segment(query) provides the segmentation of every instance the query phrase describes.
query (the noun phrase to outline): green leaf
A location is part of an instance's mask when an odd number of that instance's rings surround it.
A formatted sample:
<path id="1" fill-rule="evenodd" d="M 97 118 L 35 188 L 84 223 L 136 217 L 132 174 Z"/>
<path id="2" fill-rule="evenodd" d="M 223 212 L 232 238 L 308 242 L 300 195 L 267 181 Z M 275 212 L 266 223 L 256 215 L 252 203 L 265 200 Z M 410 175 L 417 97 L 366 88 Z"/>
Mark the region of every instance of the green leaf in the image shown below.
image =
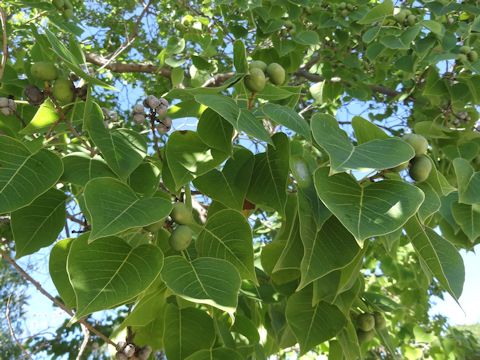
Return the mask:
<path id="1" fill-rule="evenodd" d="M 98 156 L 92 157 L 85 153 L 71 153 L 62 158 L 64 170 L 61 180 L 65 182 L 70 183 L 84 187 L 89 180 L 99 177 L 114 177 L 116 176 L 111 170 L 102 158 Z"/>
<path id="2" fill-rule="evenodd" d="M 11 225 L 15 243 L 16 259 L 20 258 L 26 255 L 32 254 L 36 252 L 41 248 L 48 246 L 56 240 L 66 222 L 66 210 L 65 205 L 66 195 L 61 191 L 55 189 L 51 189 L 37 198 L 29 205 L 11 213 Z"/>
<path id="3" fill-rule="evenodd" d="M 316 235 L 314 242 L 307 248 L 305 248 L 305 255 L 302 261 L 301 268 L 302 278 L 298 289 L 302 289 L 313 281 L 344 267 L 351 263 L 360 250 L 355 239 L 335 216 L 331 216 L 323 225 L 321 229 Z"/>
<path id="4" fill-rule="evenodd" d="M 100 150 L 108 165 L 120 178 L 125 179 L 132 173 L 143 160 L 147 153 L 147 146 L 144 137 L 134 130 L 124 129 L 106 130 L 104 123 L 103 114 L 99 106 L 88 98 L 85 108 L 86 116 L 84 125 L 94 143 Z"/>
<path id="5" fill-rule="evenodd" d="M 242 278 L 257 282 L 254 267 L 252 231 L 248 222 L 242 214 L 236 210 L 226 209 L 219 211 L 208 217 L 207 222 L 198 236 L 196 243 L 196 248 L 199 256 L 217 258 L 226 260 L 234 265 Z"/>
<path id="6" fill-rule="evenodd" d="M 240 353 L 232 349 L 228 348 L 213 348 L 215 349 L 204 350 L 200 350 L 189 356 L 184 360 L 241 360 L 245 359 L 240 355 Z"/>
<path id="7" fill-rule="evenodd" d="M 247 195 L 247 198 L 253 203 L 273 209 L 277 211 L 281 214 L 284 214 L 284 209 L 287 197 L 286 190 L 289 166 L 289 141 L 287 136 L 283 133 L 276 133 L 272 138 L 274 146 L 268 145 L 267 152 L 255 154 L 255 162 L 251 181 Z"/>
<path id="8" fill-rule="evenodd" d="M 441 37 L 445 34 L 445 27 L 439 22 L 432 20 L 423 20 L 421 23 L 421 24 L 435 34 Z"/>
<path id="9" fill-rule="evenodd" d="M 319 35 L 314 31 L 308 30 L 304 31 L 301 31 L 296 34 L 293 38 L 293 42 L 294 41 L 299 44 L 304 45 L 315 45 L 319 43 L 320 41 Z"/>
<path id="10" fill-rule="evenodd" d="M 149 197 L 153 195 L 157 192 L 159 188 L 160 178 L 160 169 L 155 165 L 151 162 L 145 161 L 136 168 L 130 175 L 128 179 L 128 185 L 138 194 L 145 197 Z"/>
<path id="11" fill-rule="evenodd" d="M 473 142 L 467 142 L 462 144 L 454 145 L 447 145 L 442 148 L 443 152 L 444 152 L 448 159 L 452 161 L 457 158 L 463 158 L 469 161 L 475 159 L 480 150 L 480 146 Z"/>
<path id="12" fill-rule="evenodd" d="M 172 175 L 177 190 L 198 176 L 206 173 L 219 165 L 228 157 L 227 153 L 211 148 L 200 139 L 198 133 L 191 131 L 176 131 L 170 135 L 167 143 L 165 152 L 169 169 Z"/>
<path id="13" fill-rule="evenodd" d="M 245 198 L 249 185 L 253 169 L 254 161 L 254 157 L 252 153 L 246 149 L 239 147 L 234 152 L 233 156 L 228 159 L 221 171 L 214 169 L 201 176 L 192 181 L 196 188 L 206 195 L 228 207 L 238 210 L 242 210 Z"/>
<path id="14" fill-rule="evenodd" d="M 472 242 L 480 236 L 480 204 L 475 204 L 471 205 L 460 203 L 453 203 L 452 208 L 452 213 L 455 220 L 460 226 L 462 230 L 468 237 Z"/>
<path id="15" fill-rule="evenodd" d="M 418 211 L 424 199 L 424 193 L 416 187 L 402 181 L 392 180 L 387 180 L 371 183 L 361 186 L 357 182 L 353 177 L 347 174 L 328 175 L 328 168 L 319 168 L 314 175 L 315 186 L 319 197 L 326 206 L 355 237 L 361 247 L 364 240 L 370 237 L 391 233 L 399 228 L 412 216 Z"/>
<path id="16" fill-rule="evenodd" d="M 56 289 L 64 304 L 71 309 L 75 308 L 76 304 L 76 298 L 74 290 L 70 282 L 67 270 L 67 259 L 70 247 L 74 239 L 70 238 L 66 239 L 62 239 L 54 245 L 50 253 L 49 262 L 49 272 Z"/>
<path id="17" fill-rule="evenodd" d="M 226 153 L 232 153 L 232 147 L 233 129 L 232 125 L 222 118 L 219 114 L 208 108 L 202 113 L 197 126 L 197 131 L 198 135 L 203 142 L 212 148 Z"/>
<path id="18" fill-rule="evenodd" d="M 424 264 L 432 275 L 435 276 L 442 286 L 458 301 L 462 292 L 465 276 L 464 264 L 461 256 L 455 247 L 449 242 L 439 235 L 432 229 L 422 226 L 416 217 L 412 217 L 406 224 L 405 229 L 407 236 Z"/>
<path id="19" fill-rule="evenodd" d="M 165 316 L 165 322 L 163 340 L 166 355 L 169 360 L 183 360 L 192 354 L 203 349 L 207 350 L 212 348 L 215 340 L 215 332 L 214 323 L 211 317 L 206 312 L 193 308 L 178 309 L 175 305 L 167 305 Z"/>
<path id="20" fill-rule="evenodd" d="M 174 88 L 181 84 L 182 84 L 185 75 L 184 70 L 182 67 L 176 67 L 172 69 L 171 74 L 172 87 L 174 87 Z"/>
<path id="21" fill-rule="evenodd" d="M 311 138 L 310 130 L 308 124 L 305 119 L 292 109 L 286 106 L 283 106 L 271 103 L 266 103 L 262 108 L 263 113 L 268 117 L 275 122 L 288 128 L 294 131 L 305 138 L 305 139 L 310 140 Z"/>
<path id="22" fill-rule="evenodd" d="M 247 134 L 258 139 L 271 144 L 272 142 L 268 133 L 265 129 L 260 121 L 248 110 L 239 108 L 236 102 L 230 97 L 218 95 L 196 95 L 195 97 L 196 101 L 210 108 L 216 112 L 231 124 L 236 129 L 239 131 L 243 131 Z"/>
<path id="23" fill-rule="evenodd" d="M 414 157 L 415 153 L 412 147 L 402 140 L 398 138 L 378 139 L 370 141 L 354 147 L 347 135 L 339 126 L 337 121 L 333 116 L 325 114 L 315 114 L 311 120 L 311 127 L 315 141 L 329 154 L 331 165 L 330 175 L 349 170 L 378 170 L 389 169 L 408 161 Z"/>
<path id="24" fill-rule="evenodd" d="M 345 325 L 346 319 L 342 312 L 335 306 L 322 301 L 312 307 L 312 288 L 307 288 L 290 296 L 287 302 L 285 313 L 288 323 L 300 345 L 300 353 L 303 354 L 317 345 L 334 337 Z"/>
<path id="25" fill-rule="evenodd" d="M 366 143 L 373 140 L 380 139 L 388 139 L 389 137 L 384 131 L 377 126 L 371 122 L 359 116 L 354 116 L 352 120 L 352 124 L 358 144 Z"/>
<path id="26" fill-rule="evenodd" d="M 28 205 L 39 196 L 44 193 L 54 185 L 60 177 L 63 171 L 61 159 L 54 153 L 45 149 L 41 149 L 33 153 L 21 142 L 15 139 L 5 136 L 0 135 L 0 214 L 14 211 Z"/>
<path id="27" fill-rule="evenodd" d="M 246 51 L 244 43 L 240 40 L 236 40 L 233 44 L 233 56 L 234 66 L 237 73 L 248 73 L 248 65 L 246 57 Z"/>
<path id="28" fill-rule="evenodd" d="M 206 257 L 197 258 L 189 262 L 184 258 L 180 256 L 170 256 L 165 259 L 165 264 L 161 275 L 167 286 L 170 289 L 177 295 L 189 301 L 197 303 L 211 305 L 229 313 L 233 313 L 237 306 L 237 300 L 241 279 L 239 274 L 234 265 L 227 261 L 222 259 Z"/>
<path id="29" fill-rule="evenodd" d="M 422 190 L 425 196 L 425 199 L 420 208 L 418 212 L 419 219 L 423 223 L 432 215 L 437 212 L 440 208 L 441 204 L 440 198 L 430 184 L 425 182 L 415 185 Z"/>
<path id="30" fill-rule="evenodd" d="M 453 163 L 457 179 L 459 195 L 459 203 L 470 204 L 480 203 L 480 172 L 474 172 L 474 170 L 468 161 L 464 159 L 458 158 L 453 161 Z"/>
<path id="31" fill-rule="evenodd" d="M 167 217 L 171 211 L 172 207 L 171 203 L 163 198 L 159 197 L 147 198 L 139 198 L 132 189 L 120 181 L 113 178 L 97 178 L 89 181 L 85 187 L 84 193 L 86 206 L 91 218 L 91 230 L 89 238 L 90 242 L 106 236 L 114 235 L 126 230 L 133 228 L 146 226 L 157 222 Z"/>
<path id="32" fill-rule="evenodd" d="M 375 6 L 361 19 L 357 23 L 362 25 L 371 24 L 375 22 L 381 21 L 385 18 L 389 16 L 393 15 L 394 7 L 392 0 L 386 0 L 380 4 Z"/>
<path id="33" fill-rule="evenodd" d="M 143 245 L 133 248 L 120 238 L 116 237 L 106 237 L 89 244 L 88 236 L 83 236 L 74 240 L 71 245 L 67 261 L 67 268 L 70 280 L 76 295 L 76 312 L 73 320 L 77 320 L 93 312 L 112 308 L 133 299 L 152 284 L 159 274 L 163 265 L 163 255 L 159 248 L 153 245 Z"/>
<path id="34" fill-rule="evenodd" d="M 59 116 L 52 101 L 48 97 L 40 106 L 32 119 L 27 125 L 27 126 L 20 131 L 21 134 L 27 134 L 40 133 L 48 131 L 52 126 L 54 124 L 59 120 Z"/>

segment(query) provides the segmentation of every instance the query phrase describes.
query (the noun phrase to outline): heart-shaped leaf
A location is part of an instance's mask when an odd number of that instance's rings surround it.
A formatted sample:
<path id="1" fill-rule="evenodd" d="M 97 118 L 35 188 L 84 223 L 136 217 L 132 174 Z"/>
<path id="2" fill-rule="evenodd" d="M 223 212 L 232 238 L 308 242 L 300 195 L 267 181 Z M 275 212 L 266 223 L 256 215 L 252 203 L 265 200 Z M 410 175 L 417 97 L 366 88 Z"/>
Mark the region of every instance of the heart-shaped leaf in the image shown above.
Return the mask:
<path id="1" fill-rule="evenodd" d="M 50 253 L 49 262 L 49 272 L 53 282 L 64 304 L 71 309 L 75 308 L 76 304 L 76 298 L 74 290 L 70 282 L 67 270 L 67 259 L 70 247 L 74 239 L 70 238 L 66 239 L 62 239 L 54 245 Z"/>
<path id="2" fill-rule="evenodd" d="M 19 132 L 22 134 L 26 134 L 41 133 L 46 132 L 59 120 L 59 116 L 52 101 L 50 99 L 46 99 L 40 106 L 34 116 L 28 124 Z"/>
<path id="3" fill-rule="evenodd" d="M 85 119 L 84 125 L 94 143 L 100 150 L 108 165 L 120 178 L 125 179 L 129 176 L 142 161 L 147 154 L 147 145 L 144 138 L 138 132 L 127 129 L 106 130 L 104 123 L 104 119 L 102 111 L 98 104 L 95 103 L 88 97 L 85 107 Z"/>
<path id="4" fill-rule="evenodd" d="M 11 224 L 15 242 L 16 258 L 34 253 L 40 249 L 53 243 L 57 238 L 65 224 L 66 218 L 66 196 L 64 192 L 52 188 L 37 198 L 29 205 L 11 213 Z"/>
<path id="5" fill-rule="evenodd" d="M 165 259 L 165 265 L 162 271 L 162 277 L 166 284 L 175 294 L 188 300 L 197 303 L 207 304 L 213 306 L 230 313 L 235 311 L 237 304 L 237 298 L 241 280 L 240 276 L 234 265 L 227 261 L 222 259 L 212 258 L 207 257 L 197 258 L 189 262 L 181 256 L 170 256 Z"/>
<path id="6" fill-rule="evenodd" d="M 202 141 L 211 148 L 229 154 L 232 152 L 232 145 L 233 129 L 232 125 L 228 122 L 216 112 L 208 108 L 201 114 L 197 127 L 197 134 Z"/>
<path id="7" fill-rule="evenodd" d="M 32 153 L 22 142 L 7 136 L 0 136 L 0 214 L 14 211 L 23 207 L 29 204 L 34 200 L 53 186 L 61 176 L 63 169 L 61 160 L 57 155 L 50 151 L 43 149 Z"/>
<path id="8" fill-rule="evenodd" d="M 460 226 L 463 231 L 468 237 L 472 242 L 480 236 L 480 204 L 475 204 L 471 205 L 460 203 L 452 203 L 452 213 L 455 220 Z"/>
<path id="9" fill-rule="evenodd" d="M 117 306 L 133 299 L 152 284 L 159 274 L 163 265 L 163 254 L 158 247 L 148 244 L 133 248 L 120 238 L 116 237 L 106 237 L 89 244 L 87 236 L 82 236 L 72 241 L 67 261 L 67 267 L 69 278 L 75 292 L 77 305 L 74 320 L 77 320 L 93 312 L 107 309 Z"/>
<path id="10" fill-rule="evenodd" d="M 419 218 L 423 224 L 428 218 L 439 210 L 441 206 L 441 202 L 439 197 L 433 188 L 428 182 L 423 182 L 416 185 L 418 187 L 422 190 L 425 195 L 425 199 L 420 208 L 418 212 Z"/>
<path id="11" fill-rule="evenodd" d="M 370 237 L 391 233 L 402 226 L 412 216 L 417 212 L 424 199 L 424 194 L 420 189 L 403 181 L 387 180 L 372 183 L 361 186 L 352 176 L 345 173 L 329 176 L 329 168 L 318 168 L 313 176 L 318 196 L 326 206 L 354 236 L 359 244 L 363 247 L 363 241 Z"/>
<path id="12" fill-rule="evenodd" d="M 389 137 L 385 132 L 373 123 L 359 116 L 354 116 L 352 120 L 352 124 L 358 144 L 366 143 L 373 140 L 380 139 L 388 139 Z"/>
<path id="13" fill-rule="evenodd" d="M 315 114 L 311 120 L 311 127 L 314 139 L 329 155 L 331 166 L 330 173 L 333 174 L 350 170 L 382 170 L 392 168 L 410 160 L 415 156 L 414 149 L 404 141 L 398 138 L 379 139 L 366 142 L 355 147 L 350 140 L 345 132 L 339 128 L 338 122 L 333 116 L 326 114 Z"/>
<path id="14" fill-rule="evenodd" d="M 196 248 L 199 256 L 225 259 L 235 266 L 243 279 L 248 279 L 256 282 L 254 265 L 253 246 L 252 232 L 249 223 L 241 213 L 237 211 L 229 209 L 219 211 L 208 217 L 208 220 L 199 235 L 196 241 Z"/>
<path id="15" fill-rule="evenodd" d="M 310 140 L 311 138 L 310 130 L 308 124 L 304 118 L 299 115 L 299 114 L 289 107 L 271 103 L 266 103 L 262 108 L 263 113 L 268 117 L 275 122 L 288 128 L 294 131 L 305 138 L 305 139 Z"/>
<path id="16" fill-rule="evenodd" d="M 97 177 L 114 177 L 116 176 L 101 157 L 98 156 L 93 158 L 84 153 L 72 153 L 62 158 L 64 169 L 61 179 L 63 181 L 78 185 L 83 186 L 90 180 Z"/>
<path id="17" fill-rule="evenodd" d="M 438 234 L 432 229 L 422 226 L 416 217 L 412 217 L 405 226 L 405 230 L 410 241 L 418 254 L 432 275 L 436 277 L 442 286 L 457 300 L 458 300 L 462 292 L 465 278 L 465 272 L 463 260 L 457 249 L 453 245 Z"/>
<path id="18" fill-rule="evenodd" d="M 345 326 L 346 319 L 343 313 L 339 310 L 337 306 L 321 301 L 312 308 L 312 288 L 310 287 L 294 294 L 288 299 L 285 314 L 289 325 L 296 337 L 300 346 L 302 354 L 319 344 L 332 338 Z"/>
<path id="19" fill-rule="evenodd" d="M 459 202 L 466 204 L 471 204 L 480 203 L 480 172 L 474 172 L 474 170 L 468 161 L 464 159 L 458 158 L 453 161 L 453 162 L 457 179 L 459 195 Z"/>
<path id="20" fill-rule="evenodd" d="M 111 178 L 96 178 L 89 181 L 85 187 L 84 195 L 85 203 L 89 213 L 91 221 L 91 231 L 89 241 L 91 242 L 102 237 L 113 235 L 132 228 L 146 226 L 157 222 L 168 216 L 172 208 L 171 202 L 160 197 L 146 198 L 139 198 L 131 188 L 117 179 Z"/>
<path id="21" fill-rule="evenodd" d="M 239 210 L 243 210 L 243 205 L 250 181 L 253 169 L 254 161 L 254 157 L 252 153 L 244 148 L 237 148 L 232 157 L 228 159 L 221 171 L 214 169 L 192 181 L 196 188 L 214 200 L 218 201 L 228 207 Z"/>

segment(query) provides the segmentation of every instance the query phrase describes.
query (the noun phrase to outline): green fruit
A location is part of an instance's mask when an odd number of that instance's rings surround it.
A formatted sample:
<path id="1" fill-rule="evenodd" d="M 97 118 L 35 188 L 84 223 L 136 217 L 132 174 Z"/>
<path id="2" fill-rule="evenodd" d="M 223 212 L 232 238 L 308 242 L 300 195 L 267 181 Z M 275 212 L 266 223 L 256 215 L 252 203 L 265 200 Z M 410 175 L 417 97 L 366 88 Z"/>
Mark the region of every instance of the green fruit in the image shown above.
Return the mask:
<path id="1" fill-rule="evenodd" d="M 184 225 L 180 225 L 173 231 L 169 239 L 169 243 L 172 248 L 177 251 L 181 251 L 187 249 L 190 244 L 192 240 L 192 232 L 191 230 L 188 226 Z"/>
<path id="2" fill-rule="evenodd" d="M 478 53 L 475 51 L 470 51 L 467 55 L 467 57 L 470 62 L 474 62 L 478 60 Z"/>
<path id="3" fill-rule="evenodd" d="M 341 11 L 341 15 L 344 17 L 347 17 L 349 14 L 349 10 L 345 9 Z"/>
<path id="4" fill-rule="evenodd" d="M 417 19 L 415 15 L 408 15 L 406 19 L 408 25 L 412 26 L 416 24 Z"/>
<path id="5" fill-rule="evenodd" d="M 171 214 L 172 219 L 177 223 L 180 224 L 185 225 L 192 224 L 194 221 L 192 213 L 187 207 L 184 203 L 178 203 L 174 204 Z"/>
<path id="6" fill-rule="evenodd" d="M 244 79 L 244 83 L 248 90 L 252 92 L 260 92 L 264 89 L 266 82 L 265 74 L 264 73 L 261 69 L 257 68 L 252 68 L 249 73 Z"/>
<path id="7" fill-rule="evenodd" d="M 52 4 L 58 9 L 63 9 L 65 3 L 64 0 L 52 0 Z"/>
<path id="8" fill-rule="evenodd" d="M 469 46 L 463 45 L 465 46 L 461 46 L 460 49 L 460 53 L 467 54 L 471 51 L 471 48 Z"/>
<path id="9" fill-rule="evenodd" d="M 161 229 L 164 225 L 164 220 L 162 220 L 144 227 L 144 229 L 148 231 L 153 233 L 156 232 Z"/>
<path id="10" fill-rule="evenodd" d="M 412 133 L 413 134 L 408 134 L 404 135 L 402 139 L 406 142 L 411 146 L 413 147 L 417 156 L 420 155 L 426 154 L 428 147 L 428 143 L 426 139 L 421 135 L 414 134 Z"/>
<path id="11" fill-rule="evenodd" d="M 73 10 L 73 5 L 70 0 L 64 0 L 64 9 L 69 9 Z"/>
<path id="12" fill-rule="evenodd" d="M 249 69 L 257 68 L 263 70 L 261 71 L 266 71 L 267 65 L 266 63 L 260 60 L 253 60 L 249 65 Z"/>
<path id="13" fill-rule="evenodd" d="M 469 60 L 468 59 L 467 55 L 463 54 L 459 54 L 458 57 L 457 57 L 460 62 L 465 63 Z"/>
<path id="14" fill-rule="evenodd" d="M 376 312 L 374 313 L 375 323 L 375 328 L 378 330 L 384 329 L 386 326 L 386 322 L 385 318 L 382 313 Z"/>
<path id="15" fill-rule="evenodd" d="M 65 9 L 63 12 L 63 17 L 67 19 L 69 19 L 73 17 L 73 10 L 71 9 Z"/>
<path id="16" fill-rule="evenodd" d="M 71 81 L 67 79 L 59 79 L 57 80 L 56 80 L 53 86 L 52 93 L 55 98 L 59 103 L 64 104 L 72 102 L 74 100 L 74 96 L 73 85 Z"/>
<path id="17" fill-rule="evenodd" d="M 402 163 L 399 165 L 390 169 L 390 170 L 395 172 L 399 172 L 407 168 L 408 168 L 409 164 L 408 160 L 407 162 Z"/>
<path id="18" fill-rule="evenodd" d="M 418 182 L 421 182 L 427 179 L 432 169 L 432 164 L 429 158 L 424 155 L 416 157 L 412 160 L 412 166 L 410 167 L 409 174 L 411 178 Z"/>
<path id="19" fill-rule="evenodd" d="M 31 72 L 33 76 L 41 80 L 50 81 L 57 79 L 58 75 L 57 67 L 52 63 L 50 62 L 44 61 L 40 61 L 42 62 L 36 62 L 32 64 L 31 68 Z"/>
<path id="20" fill-rule="evenodd" d="M 267 66 L 266 72 L 268 75 L 271 82 L 276 85 L 282 85 L 285 81 L 285 71 L 283 67 L 280 64 L 276 63 L 272 63 Z"/>
<path id="21" fill-rule="evenodd" d="M 361 313 L 357 318 L 357 328 L 362 331 L 367 332 L 368 332 L 374 329 L 375 325 L 375 319 L 373 315 L 368 313 Z"/>
<path id="22" fill-rule="evenodd" d="M 355 10 L 355 6 L 352 4 L 347 4 L 346 6 L 349 11 L 351 11 Z"/>
<path id="23" fill-rule="evenodd" d="M 357 330 L 357 337 L 360 344 L 366 342 L 367 342 L 373 339 L 375 335 L 375 332 L 372 330 L 367 332 L 359 330 L 358 332 Z"/>
<path id="24" fill-rule="evenodd" d="M 398 13 L 394 15 L 395 20 L 399 23 L 404 23 L 405 20 L 408 15 L 406 11 L 402 9 Z"/>
<path id="25" fill-rule="evenodd" d="M 407 18 L 409 16 L 413 14 L 412 13 L 409 9 L 406 9 L 407 10 L 404 10 Z"/>
<path id="26" fill-rule="evenodd" d="M 347 4 L 345 2 L 341 2 L 338 7 L 342 10 L 347 8 Z"/>

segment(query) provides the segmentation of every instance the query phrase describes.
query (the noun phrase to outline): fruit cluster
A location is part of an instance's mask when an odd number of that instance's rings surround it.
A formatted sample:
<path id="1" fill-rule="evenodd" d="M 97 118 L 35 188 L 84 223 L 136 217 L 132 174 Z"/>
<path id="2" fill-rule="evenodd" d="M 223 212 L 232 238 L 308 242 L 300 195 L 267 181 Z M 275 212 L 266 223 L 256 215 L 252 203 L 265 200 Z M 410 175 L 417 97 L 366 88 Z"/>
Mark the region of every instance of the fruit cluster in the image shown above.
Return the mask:
<path id="1" fill-rule="evenodd" d="M 427 179 L 432 169 L 432 164 L 430 159 L 426 155 L 428 148 L 428 144 L 427 140 L 423 136 L 416 134 L 407 134 L 403 136 L 403 140 L 413 147 L 415 153 L 415 157 L 409 163 L 405 163 L 398 166 L 396 170 L 398 171 L 406 168 L 410 165 L 409 174 L 412 179 L 418 182 L 421 182 Z"/>
<path id="2" fill-rule="evenodd" d="M 471 62 L 476 62 L 478 59 L 478 53 L 469 46 L 463 46 L 461 47 L 460 48 L 460 53 L 458 57 L 458 58 L 462 63 Z"/>
<path id="3" fill-rule="evenodd" d="M 73 6 L 70 0 L 52 0 L 52 4 L 61 12 L 64 17 L 64 18 L 69 19 L 73 16 Z"/>
<path id="4" fill-rule="evenodd" d="M 191 242 L 193 234 L 192 231 L 188 225 L 194 223 L 193 215 L 190 209 L 183 203 L 179 202 L 180 203 L 175 203 L 170 216 L 175 223 L 178 224 L 171 234 L 169 241 L 170 246 L 176 251 L 181 251 L 187 249 Z"/>
<path id="5" fill-rule="evenodd" d="M 83 87 L 77 89 L 69 78 L 60 76 L 58 68 L 52 62 L 46 61 L 40 61 L 32 64 L 31 71 L 32 76 L 40 80 L 48 82 L 53 82 L 53 85 L 49 91 L 49 94 L 53 96 L 56 101 L 63 105 L 73 102 L 76 96 L 83 91 Z M 42 94 L 41 90 L 32 86 L 26 93 L 26 95 L 30 103 L 37 105 L 43 101 L 44 97 Z"/>
<path id="6" fill-rule="evenodd" d="M 417 17 L 408 9 L 400 9 L 399 12 L 394 15 L 394 17 L 398 24 L 406 26 L 411 26 L 415 25 L 417 21 Z"/>
<path id="7" fill-rule="evenodd" d="M 249 63 L 249 74 L 246 75 L 244 79 L 244 84 L 248 90 L 254 93 L 261 92 L 264 88 L 268 79 L 273 85 L 282 85 L 285 81 L 286 74 L 284 68 L 280 64 L 276 63 L 271 63 L 267 65 L 264 61 L 256 60 Z"/>
<path id="8" fill-rule="evenodd" d="M 150 346 L 146 346 L 138 348 L 133 344 L 131 344 L 124 342 L 119 342 L 117 349 L 118 350 L 115 356 L 116 360 L 126 360 L 130 359 L 141 360 L 147 360 L 150 356 L 152 352 L 152 348 Z"/>
<path id="9" fill-rule="evenodd" d="M 383 315 L 377 311 L 372 314 L 368 313 L 363 313 L 357 316 L 356 320 L 357 336 L 359 343 L 362 343 L 371 340 L 375 335 L 375 330 L 383 330 L 386 326 L 386 321 Z"/>
<path id="10" fill-rule="evenodd" d="M 156 121 L 160 123 L 156 127 L 157 131 L 161 134 L 167 133 L 170 129 L 172 125 L 172 119 L 166 116 L 168 110 L 169 104 L 167 100 L 163 98 L 158 98 L 153 95 L 149 95 L 144 99 L 143 104 L 138 103 L 134 106 L 132 112 L 134 122 L 140 125 L 144 123 L 147 118 L 153 123 Z M 145 108 L 149 109 L 149 114 L 147 115 Z"/>
<path id="11" fill-rule="evenodd" d="M 0 113 L 6 116 L 12 115 L 15 113 L 17 106 L 14 100 L 8 98 L 2 97 L 0 97 Z"/>
<path id="12" fill-rule="evenodd" d="M 344 17 L 345 17 L 349 16 L 351 12 L 355 10 L 356 8 L 353 4 L 342 2 L 338 5 L 338 9 L 340 10 L 340 14 Z"/>

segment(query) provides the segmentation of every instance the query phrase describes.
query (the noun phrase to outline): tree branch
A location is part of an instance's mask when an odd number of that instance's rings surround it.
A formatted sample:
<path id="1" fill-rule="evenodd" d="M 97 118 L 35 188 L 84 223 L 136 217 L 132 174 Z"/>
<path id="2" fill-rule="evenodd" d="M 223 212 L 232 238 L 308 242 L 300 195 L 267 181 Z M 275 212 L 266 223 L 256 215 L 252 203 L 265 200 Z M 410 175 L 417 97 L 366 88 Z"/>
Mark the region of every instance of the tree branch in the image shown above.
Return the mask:
<path id="1" fill-rule="evenodd" d="M 23 268 L 19 266 L 15 260 L 11 258 L 7 251 L 0 249 L 0 254 L 3 258 L 6 261 L 15 268 L 15 269 L 22 277 L 33 285 L 37 290 L 60 308 L 70 316 L 74 316 L 74 312 L 67 307 L 61 302 L 43 288 L 41 284 L 32 278 Z M 101 338 L 104 342 L 113 346 L 116 348 L 117 344 L 111 340 L 105 335 L 97 330 L 93 326 L 83 319 L 79 319 L 78 322 L 83 325 L 92 333 Z"/>
<path id="2" fill-rule="evenodd" d="M 16 336 L 11 322 L 10 315 L 10 311 L 11 295 L 10 295 L 7 301 L 6 307 L 6 311 L 5 313 L 10 333 L 13 339 L 27 359 L 33 360 L 31 354 L 27 351 L 23 345 Z"/>

